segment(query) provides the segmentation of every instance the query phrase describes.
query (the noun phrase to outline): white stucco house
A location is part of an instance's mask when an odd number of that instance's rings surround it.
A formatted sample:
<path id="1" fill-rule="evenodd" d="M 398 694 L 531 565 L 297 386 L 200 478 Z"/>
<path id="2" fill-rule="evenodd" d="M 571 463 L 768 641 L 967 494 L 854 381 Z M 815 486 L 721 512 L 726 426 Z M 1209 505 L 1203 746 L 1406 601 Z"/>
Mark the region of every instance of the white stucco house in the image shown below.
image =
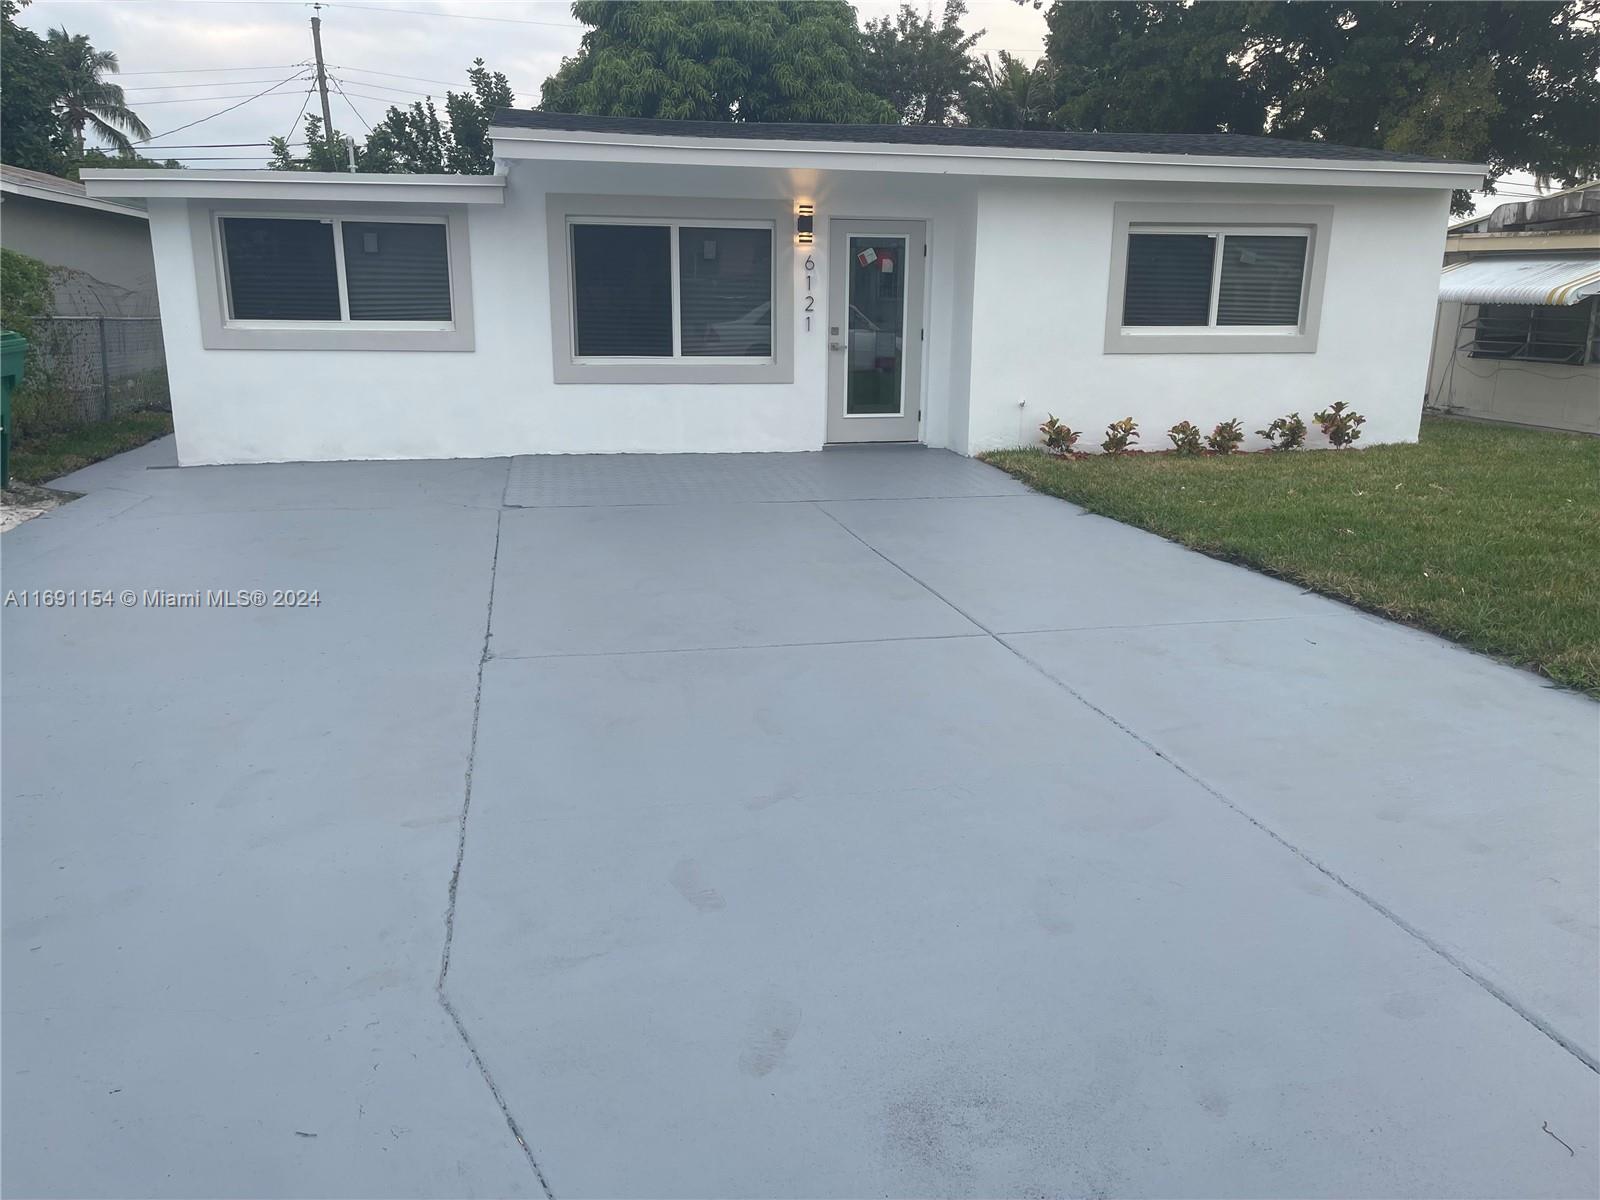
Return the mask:
<path id="1" fill-rule="evenodd" d="M 1223 135 L 1138 135 L 911 127 L 665 122 L 504 110 L 493 127 L 498 173 L 487 177 L 180 171 L 84 172 L 90 195 L 147 204 L 159 280 L 180 460 L 187 463 L 603 452 L 798 451 L 863 440 L 917 442 L 967 453 L 1034 442 L 1047 412 L 1089 431 L 1132 414 L 1155 444 L 1169 424 L 1241 418 L 1247 430 L 1344 399 L 1366 414 L 1369 442 L 1413 440 L 1424 395 L 1450 189 L 1480 186 L 1481 166 L 1325 145 Z"/>

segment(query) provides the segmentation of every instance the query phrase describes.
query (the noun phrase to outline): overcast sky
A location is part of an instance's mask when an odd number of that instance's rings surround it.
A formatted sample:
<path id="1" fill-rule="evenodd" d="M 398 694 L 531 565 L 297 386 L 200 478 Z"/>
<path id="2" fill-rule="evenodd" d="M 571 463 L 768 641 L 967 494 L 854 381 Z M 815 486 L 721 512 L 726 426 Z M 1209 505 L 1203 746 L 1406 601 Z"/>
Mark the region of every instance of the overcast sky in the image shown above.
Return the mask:
<path id="1" fill-rule="evenodd" d="M 307 82 L 293 78 L 311 57 L 310 4 L 301 0 L 37 0 L 21 14 L 21 23 L 41 33 L 56 27 L 88 35 L 96 47 L 118 53 L 122 84 L 133 107 L 157 136 L 144 152 L 179 159 L 195 167 L 242 168 L 264 165 L 266 138 L 300 131 L 302 103 L 318 111 Z M 576 50 L 583 27 L 572 18 L 567 0 L 359 0 L 322 5 L 324 55 L 345 94 L 332 96 L 335 126 L 361 134 L 392 104 L 466 88 L 465 70 L 476 56 L 507 75 L 521 105 L 536 103 L 542 81 Z M 1043 51 L 1043 13 L 1010 0 L 968 0 L 967 28 L 986 28 L 980 50 L 1008 49 L 1032 61 Z M 857 3 L 863 21 L 896 10 L 894 2 Z M 274 91 L 217 116 L 218 111 L 281 83 Z M 252 147 L 198 143 L 255 143 Z"/>

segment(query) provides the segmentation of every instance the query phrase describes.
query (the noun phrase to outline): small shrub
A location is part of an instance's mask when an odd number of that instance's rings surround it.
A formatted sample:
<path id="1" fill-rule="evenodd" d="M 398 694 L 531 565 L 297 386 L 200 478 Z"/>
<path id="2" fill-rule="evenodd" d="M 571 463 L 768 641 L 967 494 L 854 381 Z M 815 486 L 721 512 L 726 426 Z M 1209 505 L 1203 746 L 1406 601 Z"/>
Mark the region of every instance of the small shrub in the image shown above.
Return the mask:
<path id="1" fill-rule="evenodd" d="M 1307 432 L 1307 427 L 1299 414 L 1295 412 L 1274 420 L 1264 429 L 1256 431 L 1257 435 L 1271 441 L 1273 449 L 1284 450 L 1296 449 L 1303 445 Z"/>
<path id="2" fill-rule="evenodd" d="M 1236 418 L 1226 422 L 1217 424 L 1210 435 L 1206 437 L 1206 445 L 1214 452 L 1220 455 L 1226 455 L 1234 452 L 1243 440 L 1244 435 L 1240 421 Z"/>
<path id="3" fill-rule="evenodd" d="M 1356 442 L 1361 436 L 1360 426 L 1365 423 L 1366 418 L 1348 407 L 1344 401 L 1332 403 L 1329 409 L 1314 414 L 1314 418 L 1334 448 L 1341 448 Z"/>
<path id="4" fill-rule="evenodd" d="M 1168 436 L 1178 454 L 1183 456 L 1198 455 L 1203 448 L 1201 433 L 1198 427 L 1186 420 L 1173 425 L 1168 431 Z"/>
<path id="5" fill-rule="evenodd" d="M 1104 451 L 1110 454 L 1119 454 L 1125 452 L 1133 442 L 1138 441 L 1140 437 L 1136 423 L 1132 417 L 1127 417 L 1107 425 L 1107 436 L 1101 444 Z"/>
<path id="6" fill-rule="evenodd" d="M 9 249 L 2 249 L 0 253 L 0 327 L 19 333 L 32 342 L 35 338 L 34 320 L 50 312 L 54 302 L 50 268 L 43 262 Z"/>
<path id="7" fill-rule="evenodd" d="M 1043 435 L 1045 446 L 1050 452 L 1059 456 L 1070 453 L 1081 435 L 1080 431 L 1076 431 L 1061 422 L 1053 414 L 1049 414 L 1046 421 L 1039 426 L 1039 431 Z"/>

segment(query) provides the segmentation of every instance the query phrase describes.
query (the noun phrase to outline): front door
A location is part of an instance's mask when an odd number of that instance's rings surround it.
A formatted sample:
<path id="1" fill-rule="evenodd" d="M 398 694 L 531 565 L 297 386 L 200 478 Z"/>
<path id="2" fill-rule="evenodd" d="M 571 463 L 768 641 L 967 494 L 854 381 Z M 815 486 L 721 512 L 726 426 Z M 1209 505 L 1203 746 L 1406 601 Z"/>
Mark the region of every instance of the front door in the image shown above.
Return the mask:
<path id="1" fill-rule="evenodd" d="M 925 259 L 925 227 L 921 221 L 881 221 L 836 219 L 830 222 L 830 282 L 828 320 L 830 358 L 827 439 L 831 443 L 883 441 L 917 442 L 920 433 L 923 330 L 923 283 Z"/>

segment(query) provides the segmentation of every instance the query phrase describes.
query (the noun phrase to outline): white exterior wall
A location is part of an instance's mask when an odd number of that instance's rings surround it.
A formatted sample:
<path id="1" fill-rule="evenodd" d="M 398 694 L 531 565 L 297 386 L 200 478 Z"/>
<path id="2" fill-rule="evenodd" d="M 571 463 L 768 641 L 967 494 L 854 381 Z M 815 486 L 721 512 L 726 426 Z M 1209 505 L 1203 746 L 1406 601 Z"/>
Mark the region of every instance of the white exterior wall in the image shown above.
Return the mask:
<path id="1" fill-rule="evenodd" d="M 1600 434 L 1600 364 L 1576 365 L 1519 362 L 1471 357 L 1467 351 L 1455 349 L 1471 334 L 1461 323 L 1476 317 L 1478 306 L 1451 302 L 1440 304 L 1429 379 L 1428 404 L 1447 413 L 1544 428 Z"/>
<path id="2" fill-rule="evenodd" d="M 1236 415 L 1250 432 L 1292 409 L 1304 416 L 1342 398 L 1367 415 L 1364 443 L 1415 439 L 1425 385 L 1448 197 L 1447 191 L 1088 181 L 1020 181 L 964 176 L 515 160 L 502 206 L 469 205 L 475 344 L 474 352 L 204 350 L 201 346 L 187 203 L 179 199 L 150 201 L 180 461 L 194 463 L 370 458 L 498 456 L 523 453 L 780 451 L 817 449 L 824 443 L 828 360 L 828 220 L 837 216 L 926 220 L 929 243 L 922 441 L 966 453 L 1037 442 L 1036 426 L 1052 411 L 1095 443 L 1106 422 L 1131 414 L 1141 423 L 1146 448 L 1163 448 L 1165 428 L 1185 418 L 1205 428 Z M 816 204 L 817 244 L 798 248 L 783 228 L 777 241 L 796 257 L 794 381 L 782 384 L 557 384 L 552 381 L 545 193 L 777 199 Z M 1103 348 L 1114 201 L 1331 204 L 1335 209 L 1318 350 L 1312 354 L 1107 355 Z M 813 253 L 817 321 L 805 331 L 800 260 Z"/>
<path id="3" fill-rule="evenodd" d="M 1131 415 L 1140 425 L 1142 449 L 1170 449 L 1165 430 L 1186 419 L 1208 432 L 1216 423 L 1238 417 L 1247 433 L 1245 449 L 1265 444 L 1253 431 L 1294 410 L 1314 429 L 1312 414 L 1341 398 L 1368 418 L 1361 444 L 1415 440 L 1419 427 L 1446 227 L 1449 193 L 1438 191 L 1248 187 L 1207 185 L 1015 182 L 988 186 L 979 197 L 972 347 L 971 453 L 1038 442 L 1037 426 L 1050 412 L 1084 435 L 1078 449 L 1096 449 L 1108 423 Z M 1103 354 L 1114 201 L 1319 205 L 1334 205 L 1318 347 L 1310 354 Z"/>
<path id="4" fill-rule="evenodd" d="M 957 301 L 971 290 L 956 274 L 960 236 L 971 228 L 972 184 L 958 179 L 934 188 L 916 177 L 516 162 L 512 165 L 505 206 L 469 206 L 475 345 L 473 353 L 204 350 L 201 345 L 186 201 L 152 200 L 149 211 L 159 267 L 179 455 L 184 464 L 357 458 L 474 457 L 529 453 L 780 451 L 819 449 L 824 440 L 827 377 L 827 221 L 832 216 L 891 216 L 928 221 L 929 252 L 924 440 L 933 446 L 963 445 L 965 428 L 951 432 L 951 407 L 964 405 L 966 327 L 956 327 Z M 792 384 L 557 384 L 552 381 L 545 194 L 549 193 L 780 199 L 816 204 L 818 235 L 814 247 L 794 246 L 792 227 L 778 230 L 778 249 L 795 255 L 795 358 Z M 813 329 L 804 329 L 802 260 L 815 255 Z"/>

